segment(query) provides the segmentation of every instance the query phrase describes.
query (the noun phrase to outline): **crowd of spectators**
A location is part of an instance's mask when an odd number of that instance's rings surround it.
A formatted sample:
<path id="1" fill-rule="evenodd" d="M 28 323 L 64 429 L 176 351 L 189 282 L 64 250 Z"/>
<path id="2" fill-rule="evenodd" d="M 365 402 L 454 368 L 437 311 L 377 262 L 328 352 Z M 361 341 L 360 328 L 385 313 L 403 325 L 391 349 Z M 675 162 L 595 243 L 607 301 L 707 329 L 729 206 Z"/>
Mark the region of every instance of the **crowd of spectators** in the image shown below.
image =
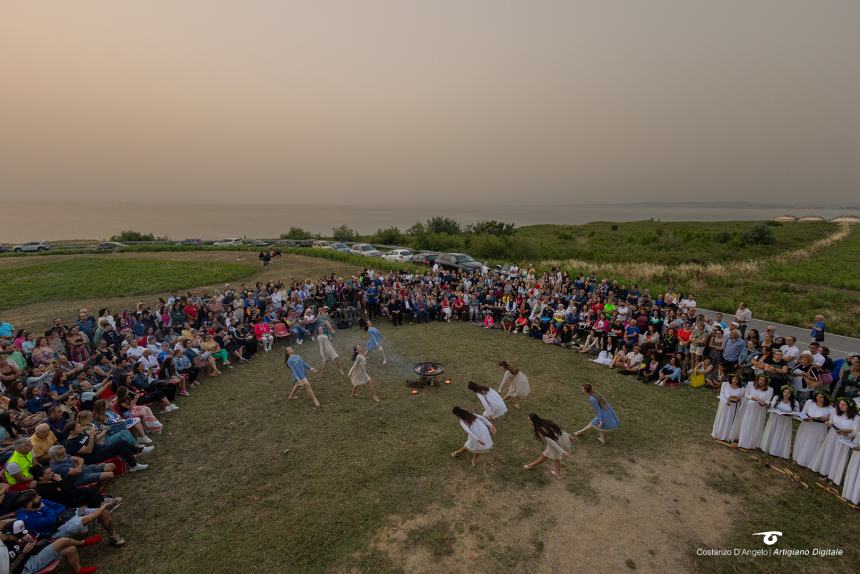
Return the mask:
<path id="1" fill-rule="evenodd" d="M 377 272 L 369 268 L 354 276 L 225 286 L 206 293 L 172 293 L 151 305 L 144 303 L 114 312 L 104 307 L 94 315 L 84 308 L 72 322 L 56 317 L 46 330 L 17 329 L 0 319 L 0 462 L 5 463 L 0 494 L 0 512 L 14 529 L 36 533 L 42 547 L 24 544 L 13 533 L 3 539 L 27 565 L 42 552 L 68 557 L 81 544 L 97 540 L 86 535 L 93 524 L 100 523 L 114 546 L 124 545 L 109 516 L 123 501 L 108 495 L 110 483 L 125 473 L 147 469 L 139 459 L 154 448 L 150 435 L 162 432 L 161 416 L 178 409 L 176 402 L 206 380 L 272 349 L 278 338 L 300 345 L 321 331 L 329 334 L 362 321 L 385 319 L 394 327 L 431 322 L 466 322 L 593 356 L 595 361 L 639 380 L 668 387 L 688 383 L 717 390 L 733 374 L 745 381 L 764 373 L 775 390 L 789 382 L 802 396 L 825 388 L 832 396 L 858 396 L 860 361 L 855 355 L 835 364 L 825 347 L 815 340 L 802 352 L 793 337 L 780 337 L 772 327 L 761 333 L 747 326 L 752 314 L 742 303 L 733 317 L 706 317 L 698 312 L 693 294 L 668 291 L 661 294 L 584 274 L 571 274 L 557 270 L 544 273 L 515 265 L 498 270 L 448 271 L 435 266 L 420 272 L 409 270 Z"/>

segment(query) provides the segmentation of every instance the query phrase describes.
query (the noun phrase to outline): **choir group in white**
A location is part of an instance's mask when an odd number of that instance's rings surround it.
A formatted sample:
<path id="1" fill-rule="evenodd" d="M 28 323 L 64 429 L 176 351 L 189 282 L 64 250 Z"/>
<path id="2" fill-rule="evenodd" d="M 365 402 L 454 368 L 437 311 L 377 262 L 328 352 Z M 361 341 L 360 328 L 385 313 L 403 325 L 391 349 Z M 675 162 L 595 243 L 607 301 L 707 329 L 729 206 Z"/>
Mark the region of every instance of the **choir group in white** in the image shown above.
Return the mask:
<path id="1" fill-rule="evenodd" d="M 856 504 L 860 503 L 860 417 L 858 410 L 860 398 L 838 398 L 832 406 L 828 397 L 823 391 L 818 393 L 801 407 L 792 387 L 784 386 L 776 397 L 766 375 L 761 375 L 743 387 L 736 376 L 723 383 L 711 436 L 718 440 L 734 442 L 743 449 L 759 449 L 773 456 L 789 459 L 827 478 L 837 486 L 843 485 L 842 496 Z M 795 434 L 793 423 L 796 419 L 800 423 Z"/>

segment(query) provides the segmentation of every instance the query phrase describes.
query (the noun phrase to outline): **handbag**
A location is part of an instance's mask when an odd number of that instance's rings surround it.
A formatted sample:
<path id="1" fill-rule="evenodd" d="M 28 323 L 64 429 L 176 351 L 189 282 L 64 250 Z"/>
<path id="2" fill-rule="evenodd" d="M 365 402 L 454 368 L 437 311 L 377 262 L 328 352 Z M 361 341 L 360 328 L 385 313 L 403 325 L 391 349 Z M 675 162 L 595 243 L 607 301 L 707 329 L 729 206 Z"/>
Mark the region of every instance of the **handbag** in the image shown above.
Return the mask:
<path id="1" fill-rule="evenodd" d="M 690 376 L 690 386 L 694 388 L 704 386 L 705 382 L 705 375 L 702 373 L 695 373 Z"/>

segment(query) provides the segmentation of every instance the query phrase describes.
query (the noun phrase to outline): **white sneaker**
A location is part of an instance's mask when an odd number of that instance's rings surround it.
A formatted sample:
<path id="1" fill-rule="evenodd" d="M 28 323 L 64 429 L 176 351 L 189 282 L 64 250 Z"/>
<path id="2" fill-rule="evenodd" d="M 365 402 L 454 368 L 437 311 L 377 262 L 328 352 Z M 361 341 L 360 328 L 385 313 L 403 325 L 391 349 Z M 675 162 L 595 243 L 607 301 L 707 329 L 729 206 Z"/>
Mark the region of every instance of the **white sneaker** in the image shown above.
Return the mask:
<path id="1" fill-rule="evenodd" d="M 131 467 L 129 468 L 129 472 L 135 472 L 144 470 L 148 469 L 149 465 L 139 463 L 135 465 L 137 466 Z"/>
<path id="2" fill-rule="evenodd" d="M 170 404 L 161 411 L 162 414 L 164 414 L 172 412 L 176 410 L 178 410 L 178 406 L 174 404 Z"/>
<path id="3" fill-rule="evenodd" d="M 153 446 L 145 446 L 142 451 L 136 454 L 136 456 L 140 456 L 149 454 L 153 451 L 155 447 Z"/>
<path id="4" fill-rule="evenodd" d="M 149 445 L 153 443 L 152 439 L 150 437 L 146 436 L 141 436 L 143 437 L 138 438 L 136 442 L 139 444 L 145 445 Z"/>

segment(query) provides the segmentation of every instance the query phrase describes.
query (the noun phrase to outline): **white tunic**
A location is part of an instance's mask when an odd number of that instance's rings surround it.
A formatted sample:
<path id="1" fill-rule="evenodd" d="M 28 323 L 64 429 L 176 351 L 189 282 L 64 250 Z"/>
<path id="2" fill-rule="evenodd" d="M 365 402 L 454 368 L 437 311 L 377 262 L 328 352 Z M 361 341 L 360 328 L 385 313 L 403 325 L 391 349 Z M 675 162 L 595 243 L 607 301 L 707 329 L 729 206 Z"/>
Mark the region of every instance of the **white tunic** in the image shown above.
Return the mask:
<path id="1" fill-rule="evenodd" d="M 546 447 L 542 454 L 547 458 L 553 460 L 561 460 L 565 455 L 570 453 L 571 447 L 570 435 L 565 431 L 563 431 L 556 441 L 544 436 Z"/>
<path id="2" fill-rule="evenodd" d="M 850 448 L 841 442 L 840 439 L 849 440 L 854 438 L 860 431 L 860 414 L 851 419 L 842 414 L 837 415 L 835 409 L 830 417 L 831 427 L 825 439 L 817 451 L 811 470 L 827 477 L 837 485 L 841 484 L 842 478 L 849 458 Z M 837 430 L 850 431 L 847 435 L 840 434 Z"/>
<path id="3" fill-rule="evenodd" d="M 787 403 L 775 396 L 769 408 L 786 414 L 769 413 L 767 423 L 761 441 L 760 449 L 770 455 L 788 459 L 791 455 L 791 444 L 793 428 L 793 418 L 787 414 L 798 412 L 797 402 L 792 408 L 791 402 Z"/>
<path id="4" fill-rule="evenodd" d="M 317 337 L 319 344 L 320 353 L 323 361 L 333 360 L 339 357 L 329 337 L 325 333 L 320 333 Z"/>
<path id="5" fill-rule="evenodd" d="M 759 390 L 754 387 L 755 383 L 751 382 L 747 386 L 745 393 L 746 401 L 743 418 L 740 425 L 738 440 L 738 446 L 742 448 L 751 449 L 758 448 L 760 444 L 764 428 L 767 409 L 773 394 L 773 390 L 769 387 L 764 390 Z M 759 405 L 754 399 L 758 399 L 765 402 L 764 406 Z"/>
<path id="6" fill-rule="evenodd" d="M 716 439 L 726 441 L 730 439 L 731 431 L 733 423 L 738 414 L 739 405 L 743 398 L 745 390 L 743 387 L 733 388 L 729 382 L 723 382 L 721 386 L 720 399 L 713 426 L 711 436 Z M 737 398 L 739 402 L 728 402 L 731 397 Z"/>
<path id="7" fill-rule="evenodd" d="M 845 484 L 841 495 L 849 500 L 854 504 L 860 504 L 860 451 L 856 448 L 851 451 L 851 456 L 845 476 Z"/>
<path id="8" fill-rule="evenodd" d="M 494 419 L 502 417 L 507 411 L 507 406 L 499 393 L 493 389 L 489 389 L 486 394 L 476 393 L 478 398 L 482 404 L 484 408 L 483 416 L 492 418 Z"/>
<path id="9" fill-rule="evenodd" d="M 357 386 L 365 384 L 371 379 L 366 370 L 367 362 L 366 358 L 363 354 L 359 353 L 348 373 L 350 377 L 353 386 Z"/>
<path id="10" fill-rule="evenodd" d="M 795 436 L 795 441 L 792 458 L 797 464 L 810 469 L 814 461 L 816 453 L 826 437 L 827 432 L 826 423 L 809 420 L 804 420 L 799 426 Z M 832 406 L 819 407 L 813 400 L 809 400 L 804 405 L 802 412 L 808 418 L 823 418 L 829 420 L 833 410 Z"/>
<path id="11" fill-rule="evenodd" d="M 480 415 L 475 414 L 476 419 L 470 425 L 461 419 L 460 422 L 461 426 L 468 436 L 467 440 L 464 447 L 471 452 L 476 453 L 484 453 L 490 451 L 493 446 L 492 436 L 490 429 L 492 425 L 487 419 Z"/>
<path id="12" fill-rule="evenodd" d="M 530 393 L 530 387 L 528 379 L 522 371 L 518 372 L 515 376 L 506 370 L 500 385 L 498 392 L 505 397 L 517 397 L 526 398 Z"/>

